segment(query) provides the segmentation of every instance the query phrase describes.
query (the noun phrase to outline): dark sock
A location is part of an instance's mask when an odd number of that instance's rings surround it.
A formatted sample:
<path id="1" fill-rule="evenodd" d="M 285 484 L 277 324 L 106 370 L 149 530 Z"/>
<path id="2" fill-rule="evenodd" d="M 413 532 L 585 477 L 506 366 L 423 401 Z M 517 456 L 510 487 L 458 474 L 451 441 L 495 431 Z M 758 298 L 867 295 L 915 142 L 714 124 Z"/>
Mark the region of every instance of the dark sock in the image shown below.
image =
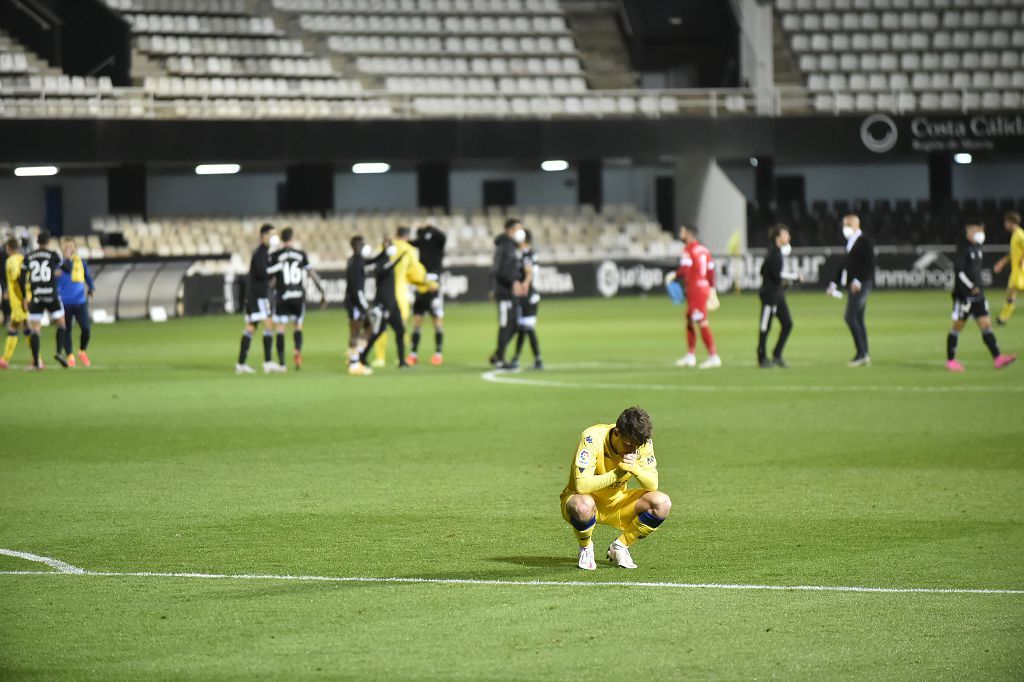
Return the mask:
<path id="1" fill-rule="evenodd" d="M 72 345 L 73 343 L 72 332 L 71 328 L 65 328 L 63 335 L 63 348 L 66 355 L 73 355 L 73 350 Z"/>
<path id="2" fill-rule="evenodd" d="M 251 332 L 244 332 L 241 338 L 239 355 L 237 364 L 242 365 L 246 363 L 247 355 L 250 348 L 252 337 Z"/>
<path id="3" fill-rule="evenodd" d="M 87 328 L 83 328 L 81 332 L 80 339 L 80 351 L 86 351 L 91 337 L 91 329 Z"/>
<path id="4" fill-rule="evenodd" d="M 268 363 L 272 361 L 273 341 L 273 333 L 264 331 L 263 339 L 264 361 Z"/>
<path id="5" fill-rule="evenodd" d="M 983 339 L 993 358 L 997 357 L 1000 353 L 994 333 L 990 328 L 982 332 Z"/>
<path id="6" fill-rule="evenodd" d="M 958 341 L 958 332 L 950 331 L 947 337 L 947 359 L 952 360 L 955 358 Z"/>
<path id="7" fill-rule="evenodd" d="M 26 329 L 22 332 L 25 337 L 29 337 L 34 333 L 30 330 L 32 329 Z"/>
<path id="8" fill-rule="evenodd" d="M 283 332 L 279 332 L 276 336 L 276 347 L 278 358 L 279 364 L 283 366 L 285 363 L 284 354 L 285 356 L 285 338 Z"/>
<path id="9" fill-rule="evenodd" d="M 30 345 L 33 357 L 34 366 L 38 366 L 40 361 L 40 339 L 38 334 L 32 333 L 30 336 Z"/>
<path id="10" fill-rule="evenodd" d="M 443 348 L 444 334 L 443 330 L 435 330 L 435 352 L 441 355 Z"/>
<path id="11" fill-rule="evenodd" d="M 521 328 L 517 335 L 515 351 L 513 361 L 518 361 L 521 354 L 525 339 L 526 331 Z"/>
<path id="12" fill-rule="evenodd" d="M 293 335 L 294 341 L 295 351 L 302 351 L 303 339 L 303 334 L 302 330 L 295 330 Z"/>
<path id="13" fill-rule="evenodd" d="M 406 364 L 404 330 L 397 330 L 396 328 L 395 333 L 397 349 L 399 361 L 400 364 Z"/>
<path id="14" fill-rule="evenodd" d="M 57 354 L 64 354 L 66 346 L 68 345 L 66 340 L 67 336 L 67 332 L 66 328 L 58 327 L 56 333 L 57 337 L 56 342 L 56 350 Z"/>
<path id="15" fill-rule="evenodd" d="M 536 360 L 540 359 L 541 354 L 540 351 L 539 341 L 537 335 L 536 330 L 531 328 L 528 332 L 531 349 L 535 359 Z"/>
<path id="16" fill-rule="evenodd" d="M 421 338 L 421 331 L 418 329 L 414 329 L 411 333 L 411 351 L 413 354 L 417 354 Z"/>

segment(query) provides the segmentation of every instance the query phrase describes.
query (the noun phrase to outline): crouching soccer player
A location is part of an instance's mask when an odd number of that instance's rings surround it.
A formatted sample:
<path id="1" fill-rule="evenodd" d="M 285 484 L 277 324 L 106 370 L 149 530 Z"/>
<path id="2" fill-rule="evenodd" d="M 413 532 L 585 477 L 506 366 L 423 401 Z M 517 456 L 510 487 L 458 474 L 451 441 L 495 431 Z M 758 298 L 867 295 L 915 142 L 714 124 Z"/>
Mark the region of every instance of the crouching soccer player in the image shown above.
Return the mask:
<path id="1" fill-rule="evenodd" d="M 658 474 L 651 436 L 653 427 L 649 414 L 640 407 L 630 407 L 623 411 L 614 424 L 597 424 L 583 431 L 570 471 L 569 482 L 560 497 L 562 516 L 573 528 L 579 544 L 578 567 L 585 570 L 596 569 L 592 536 L 595 525 L 599 523 L 617 528 L 622 531 L 606 552 L 609 561 L 621 568 L 633 569 L 637 568 L 631 557 L 629 547 L 657 530 L 670 513 L 671 501 L 667 495 L 658 491 Z M 627 489 L 627 483 L 633 478 L 642 486 L 637 489 Z"/>
<path id="2" fill-rule="evenodd" d="M 984 225 L 978 220 L 970 220 L 965 228 L 966 240 L 961 244 L 956 257 L 953 297 L 953 325 L 947 337 L 947 370 L 955 372 L 963 372 L 965 368 L 955 357 L 957 349 L 959 334 L 969 317 L 974 316 L 982 335 L 983 339 L 993 358 L 995 369 L 1002 369 L 1016 360 L 1016 355 L 1004 355 L 999 350 L 990 320 L 988 304 L 981 286 L 982 270 L 982 245 L 985 240 Z"/>

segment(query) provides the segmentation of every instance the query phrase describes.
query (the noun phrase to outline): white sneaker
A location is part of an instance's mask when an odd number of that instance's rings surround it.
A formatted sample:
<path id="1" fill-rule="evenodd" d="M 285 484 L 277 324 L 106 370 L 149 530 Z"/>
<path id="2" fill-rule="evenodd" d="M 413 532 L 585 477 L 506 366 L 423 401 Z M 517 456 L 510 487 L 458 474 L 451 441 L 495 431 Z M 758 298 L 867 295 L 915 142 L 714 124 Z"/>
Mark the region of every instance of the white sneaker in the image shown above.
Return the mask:
<path id="1" fill-rule="evenodd" d="M 387 361 L 383 360 L 376 359 L 371 362 L 371 366 L 374 368 L 382 368 L 386 366 L 386 362 Z"/>
<path id="2" fill-rule="evenodd" d="M 616 540 L 610 546 L 607 553 L 608 560 L 620 568 L 631 569 L 636 569 L 637 565 L 632 560 L 628 547 L 622 545 Z"/>
<path id="3" fill-rule="evenodd" d="M 269 374 L 276 372 L 277 364 L 273 362 L 266 362 L 262 363 L 263 374 Z"/>
<path id="4" fill-rule="evenodd" d="M 722 362 L 719 356 L 717 354 L 715 355 L 709 356 L 706 360 L 699 365 L 699 369 L 719 368 L 722 366 Z"/>
<path id="5" fill-rule="evenodd" d="M 235 374 L 249 374 L 254 373 L 254 370 L 246 364 L 236 364 L 235 369 Z"/>
<path id="6" fill-rule="evenodd" d="M 349 365 L 348 370 L 348 374 L 354 376 L 370 376 L 374 373 L 371 368 L 366 366 L 361 363 L 354 363 Z"/>
<path id="7" fill-rule="evenodd" d="M 689 353 L 676 361 L 676 367 L 695 367 L 697 363 L 696 362 L 696 357 L 693 353 Z"/>
<path id="8" fill-rule="evenodd" d="M 579 551 L 578 568 L 585 570 L 596 570 L 596 564 L 594 552 L 594 546 L 592 542 L 588 546 L 580 548 Z"/>

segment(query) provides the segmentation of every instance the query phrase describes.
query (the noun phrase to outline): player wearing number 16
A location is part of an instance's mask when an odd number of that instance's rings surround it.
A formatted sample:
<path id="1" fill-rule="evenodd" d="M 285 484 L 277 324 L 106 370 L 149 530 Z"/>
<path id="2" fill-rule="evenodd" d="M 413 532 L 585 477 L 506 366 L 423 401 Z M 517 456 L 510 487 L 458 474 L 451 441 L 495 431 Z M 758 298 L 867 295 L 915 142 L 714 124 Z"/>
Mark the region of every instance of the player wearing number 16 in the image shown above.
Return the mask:
<path id="1" fill-rule="evenodd" d="M 276 303 L 273 319 L 276 325 L 276 348 L 278 359 L 278 365 L 282 371 L 285 366 L 285 334 L 288 324 L 294 325 L 294 365 L 296 370 L 301 369 L 302 360 L 303 326 L 306 292 L 306 277 L 307 273 L 319 292 L 322 306 L 326 301 L 324 289 L 305 252 L 293 245 L 294 232 L 290 227 L 281 231 L 282 248 L 273 254 L 267 272 L 275 277 Z"/>
<path id="2" fill-rule="evenodd" d="M 64 367 L 69 366 L 64 354 L 66 327 L 64 316 L 65 311 L 57 288 L 58 271 L 63 269 L 70 274 L 71 266 L 56 252 L 49 248 L 51 236 L 48 231 L 42 230 L 37 237 L 38 247 L 24 257 L 20 287 L 22 292 L 28 291 L 29 295 L 23 302 L 23 308 L 27 312 L 31 331 L 30 343 L 33 356 L 33 368 L 40 371 L 43 367 L 40 348 L 40 332 L 44 316 L 48 314 L 51 321 L 57 325 L 57 350 L 55 358 Z"/>
<path id="3" fill-rule="evenodd" d="M 620 568 L 637 569 L 629 550 L 634 543 L 654 533 L 671 512 L 670 496 L 658 491 L 659 479 L 653 446 L 651 417 L 640 407 L 630 407 L 623 411 L 614 424 L 597 424 L 583 431 L 570 470 L 569 482 L 560 497 L 562 517 L 572 526 L 579 545 L 578 567 L 585 570 L 594 570 L 596 566 L 592 536 L 596 523 L 620 529 L 621 533 L 606 552 L 609 561 Z M 634 479 L 641 487 L 629 489 L 628 485 Z"/>

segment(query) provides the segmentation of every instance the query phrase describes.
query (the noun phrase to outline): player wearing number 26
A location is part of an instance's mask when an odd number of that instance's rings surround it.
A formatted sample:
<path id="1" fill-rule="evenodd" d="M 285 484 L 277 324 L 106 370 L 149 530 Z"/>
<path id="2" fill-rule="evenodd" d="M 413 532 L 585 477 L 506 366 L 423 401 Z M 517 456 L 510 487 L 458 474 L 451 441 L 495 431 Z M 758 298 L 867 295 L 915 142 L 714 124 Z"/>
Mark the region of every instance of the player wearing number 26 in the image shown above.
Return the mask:
<path id="1" fill-rule="evenodd" d="M 670 513 L 672 500 L 658 489 L 659 480 L 652 438 L 652 422 L 647 412 L 638 407 L 630 407 L 623 411 L 614 424 L 597 424 L 583 431 L 570 470 L 569 481 L 560 498 L 562 517 L 572 526 L 579 544 L 579 568 L 590 571 L 596 568 L 592 536 L 595 525 L 599 523 L 617 528 L 622 532 L 608 549 L 607 556 L 611 563 L 621 568 L 633 569 L 637 567 L 631 557 L 629 547 L 657 530 Z M 629 489 L 627 484 L 634 479 L 641 487 Z"/>

